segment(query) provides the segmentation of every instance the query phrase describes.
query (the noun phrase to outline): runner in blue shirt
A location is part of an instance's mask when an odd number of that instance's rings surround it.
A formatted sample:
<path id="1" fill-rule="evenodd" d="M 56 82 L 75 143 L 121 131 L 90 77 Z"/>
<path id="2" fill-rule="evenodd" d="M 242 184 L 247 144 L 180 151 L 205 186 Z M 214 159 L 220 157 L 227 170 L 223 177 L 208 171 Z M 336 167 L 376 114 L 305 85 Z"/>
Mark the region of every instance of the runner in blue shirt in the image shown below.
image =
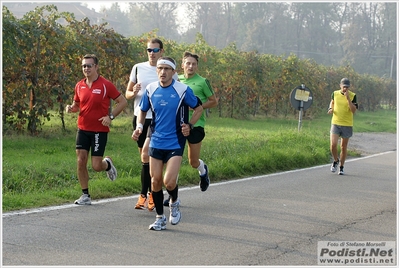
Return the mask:
<path id="1" fill-rule="evenodd" d="M 181 213 L 179 209 L 180 201 L 178 198 L 178 188 L 177 181 L 185 146 L 186 138 L 190 133 L 192 126 L 198 121 L 202 114 L 203 109 L 201 101 L 194 94 L 190 87 L 173 79 L 176 69 L 176 64 L 173 58 L 167 57 L 160 57 L 157 62 L 157 72 L 159 81 L 150 84 L 146 87 L 146 91 L 142 98 L 140 105 L 140 112 L 137 119 L 137 126 L 131 137 L 137 141 L 142 131 L 147 111 L 152 110 L 151 137 L 149 149 L 150 163 L 150 171 L 152 179 L 152 194 L 157 214 L 155 222 L 149 226 L 149 230 L 162 230 L 166 229 L 166 218 L 164 214 L 162 185 L 164 185 L 171 198 L 169 203 L 170 213 L 169 222 L 173 225 L 178 224 L 181 218 Z M 189 121 L 189 107 L 195 110 Z M 164 173 L 164 166 L 166 169 Z"/>

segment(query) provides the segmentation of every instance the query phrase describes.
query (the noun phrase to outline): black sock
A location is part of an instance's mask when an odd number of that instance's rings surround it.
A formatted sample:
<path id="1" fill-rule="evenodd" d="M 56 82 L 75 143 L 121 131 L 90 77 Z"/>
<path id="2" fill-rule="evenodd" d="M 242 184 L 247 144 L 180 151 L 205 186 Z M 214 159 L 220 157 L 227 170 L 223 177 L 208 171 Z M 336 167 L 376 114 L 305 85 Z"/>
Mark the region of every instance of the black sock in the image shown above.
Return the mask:
<path id="1" fill-rule="evenodd" d="M 151 192 L 151 179 L 149 169 L 149 163 L 142 163 L 141 178 L 142 189 L 141 190 L 141 194 L 146 195 L 147 195 L 148 192 Z"/>
<path id="2" fill-rule="evenodd" d="M 163 201 L 163 191 L 161 190 L 157 192 L 152 192 L 153 199 L 157 214 L 158 215 L 162 215 L 164 214 Z"/>
<path id="3" fill-rule="evenodd" d="M 108 168 L 107 166 L 106 171 L 109 171 L 111 169 L 111 165 L 109 161 L 106 160 L 106 161 L 108 165 Z"/>
<path id="4" fill-rule="evenodd" d="M 167 191 L 169 194 L 170 198 L 170 202 L 172 203 L 176 201 L 178 197 L 178 185 L 176 185 L 175 189 L 174 189 L 171 191 L 167 190 Z"/>
<path id="5" fill-rule="evenodd" d="M 88 189 L 87 189 L 82 189 L 83 194 L 87 194 L 90 198 L 89 191 Z"/>

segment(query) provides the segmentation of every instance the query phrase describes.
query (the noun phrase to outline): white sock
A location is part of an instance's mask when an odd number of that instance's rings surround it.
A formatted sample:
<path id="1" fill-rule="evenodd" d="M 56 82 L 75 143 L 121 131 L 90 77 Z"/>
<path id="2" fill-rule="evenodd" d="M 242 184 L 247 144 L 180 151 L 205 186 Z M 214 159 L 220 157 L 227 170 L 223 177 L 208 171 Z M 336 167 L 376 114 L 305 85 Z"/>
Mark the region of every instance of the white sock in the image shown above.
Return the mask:
<path id="1" fill-rule="evenodd" d="M 204 175 L 206 172 L 204 165 L 204 163 L 201 159 L 199 160 L 200 164 L 197 168 L 197 171 L 198 169 L 200 175 Z"/>

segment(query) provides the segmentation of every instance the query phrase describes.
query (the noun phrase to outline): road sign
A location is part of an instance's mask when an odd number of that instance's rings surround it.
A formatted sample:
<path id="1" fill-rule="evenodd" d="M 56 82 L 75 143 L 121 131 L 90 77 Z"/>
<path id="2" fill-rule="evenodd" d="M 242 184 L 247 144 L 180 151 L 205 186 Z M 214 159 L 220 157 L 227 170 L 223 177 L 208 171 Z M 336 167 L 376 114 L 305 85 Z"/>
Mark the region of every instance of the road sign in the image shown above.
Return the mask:
<path id="1" fill-rule="evenodd" d="M 300 109 L 306 110 L 310 107 L 313 101 L 313 95 L 310 89 L 306 87 L 303 83 L 302 85 L 297 87 L 293 89 L 290 95 L 290 100 L 293 107 L 298 110 L 302 110 Z"/>
<path id="2" fill-rule="evenodd" d="M 309 108 L 311 105 L 313 101 L 313 95 L 310 89 L 304 86 L 306 85 L 302 84 L 300 84 L 302 85 L 295 88 L 291 91 L 290 97 L 290 101 L 292 105 L 295 109 L 299 110 L 299 116 L 298 131 L 300 130 L 302 122 L 303 111 Z"/>

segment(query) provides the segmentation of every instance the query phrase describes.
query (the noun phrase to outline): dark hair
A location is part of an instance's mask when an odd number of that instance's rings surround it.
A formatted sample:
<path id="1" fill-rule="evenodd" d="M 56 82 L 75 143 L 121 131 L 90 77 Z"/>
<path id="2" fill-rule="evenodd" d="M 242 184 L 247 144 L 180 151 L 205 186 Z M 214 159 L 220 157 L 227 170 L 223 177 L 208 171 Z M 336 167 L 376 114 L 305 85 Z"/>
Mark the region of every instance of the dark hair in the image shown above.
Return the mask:
<path id="1" fill-rule="evenodd" d="M 82 58 L 87 59 L 92 59 L 94 60 L 94 64 L 98 65 L 98 59 L 96 55 L 94 54 L 87 54 Z"/>
<path id="2" fill-rule="evenodd" d="M 184 52 L 183 59 L 183 63 L 185 58 L 186 59 L 188 57 L 192 57 L 196 59 L 197 63 L 199 62 L 199 56 L 196 54 L 194 54 L 190 52 L 185 51 L 187 52 Z"/>
<path id="3" fill-rule="evenodd" d="M 148 43 L 157 43 L 159 44 L 159 48 L 162 49 L 163 49 L 163 43 L 160 39 L 156 38 L 151 38 L 153 39 L 148 40 Z"/>

